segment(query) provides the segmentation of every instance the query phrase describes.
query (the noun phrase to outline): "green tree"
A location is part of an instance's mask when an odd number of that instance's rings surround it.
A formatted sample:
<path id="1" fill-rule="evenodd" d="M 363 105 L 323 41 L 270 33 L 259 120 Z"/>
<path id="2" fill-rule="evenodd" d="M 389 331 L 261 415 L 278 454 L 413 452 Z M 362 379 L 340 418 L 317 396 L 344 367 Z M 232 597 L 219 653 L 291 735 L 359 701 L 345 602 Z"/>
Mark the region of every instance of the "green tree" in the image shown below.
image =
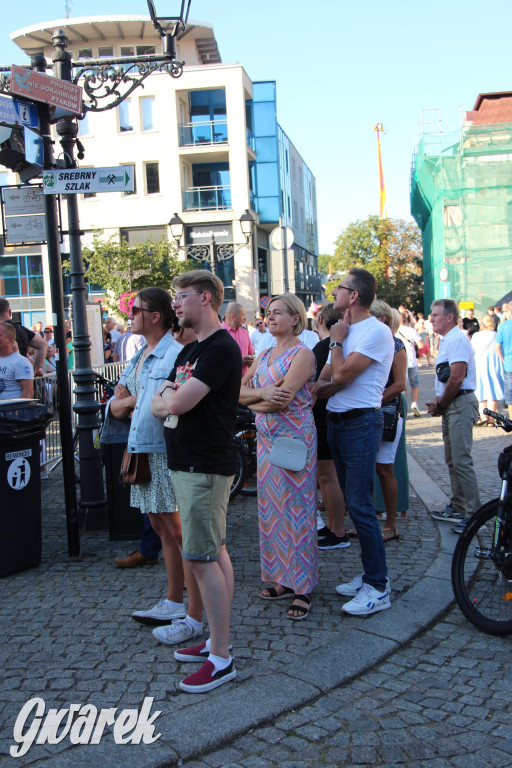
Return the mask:
<path id="1" fill-rule="evenodd" d="M 413 311 L 423 311 L 422 245 L 421 232 L 415 223 L 399 219 L 380 219 L 376 216 L 371 216 L 366 220 L 352 223 L 337 237 L 335 252 L 332 258 L 333 270 L 343 276 L 353 267 L 362 267 L 372 273 L 377 281 L 377 296 L 395 307 L 402 303 Z M 331 280 L 326 287 L 326 293 L 329 297 L 338 280 Z"/>
<path id="2" fill-rule="evenodd" d="M 333 257 L 329 254 L 319 254 L 317 262 L 318 264 L 318 271 L 323 274 L 329 274 L 329 266 L 332 261 Z"/>
<path id="3" fill-rule="evenodd" d="M 190 268 L 190 262 L 179 260 L 175 244 L 163 238 L 157 242 L 150 240 L 130 246 L 124 238 L 119 244 L 113 236 L 104 241 L 101 232 L 94 232 L 92 248 L 84 247 L 82 252 L 84 264 L 86 282 L 100 286 L 105 292 L 105 303 L 111 312 L 118 314 L 123 313 L 120 307 L 120 297 L 127 292 L 135 292 L 146 287 L 157 286 L 168 290 L 171 286 L 174 276 Z M 69 269 L 69 261 L 64 263 L 64 267 Z"/>

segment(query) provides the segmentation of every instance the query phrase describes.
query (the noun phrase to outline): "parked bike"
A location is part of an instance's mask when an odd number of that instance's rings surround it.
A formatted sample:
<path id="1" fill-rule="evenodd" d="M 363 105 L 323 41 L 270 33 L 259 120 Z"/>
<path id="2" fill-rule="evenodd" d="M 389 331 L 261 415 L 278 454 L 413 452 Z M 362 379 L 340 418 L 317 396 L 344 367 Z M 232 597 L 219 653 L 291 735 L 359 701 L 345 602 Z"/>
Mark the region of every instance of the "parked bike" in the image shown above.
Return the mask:
<path id="1" fill-rule="evenodd" d="M 235 440 L 237 447 L 237 469 L 230 492 L 230 499 L 238 493 L 248 496 L 255 496 L 257 492 L 257 436 L 254 413 L 247 407 L 239 404 L 237 416 Z"/>
<path id="2" fill-rule="evenodd" d="M 453 554 L 451 575 L 454 594 L 458 605 L 468 620 L 479 629 L 494 635 L 512 634 L 512 446 L 508 446 L 499 454 L 498 469 L 502 482 L 500 497 L 492 500 L 482 506 L 472 515 L 458 541 Z M 498 413 L 485 409 L 483 413 L 494 418 L 495 424 L 508 432 L 512 432 L 512 421 Z"/>

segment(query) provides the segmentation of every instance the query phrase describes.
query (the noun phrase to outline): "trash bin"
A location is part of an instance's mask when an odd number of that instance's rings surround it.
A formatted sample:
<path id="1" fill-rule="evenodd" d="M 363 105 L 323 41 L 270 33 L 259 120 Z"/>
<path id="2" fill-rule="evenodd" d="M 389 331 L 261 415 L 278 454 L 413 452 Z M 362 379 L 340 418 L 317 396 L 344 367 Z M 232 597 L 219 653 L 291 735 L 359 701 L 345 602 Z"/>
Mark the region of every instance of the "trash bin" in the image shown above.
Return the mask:
<path id="1" fill-rule="evenodd" d="M 39 441 L 44 438 L 46 428 L 54 413 L 48 405 L 41 405 L 33 400 L 0 401 L 0 577 L 5 577 L 38 566 L 41 559 L 41 498 L 40 453 Z"/>
<path id="2" fill-rule="evenodd" d="M 107 496 L 107 506 L 109 526 L 109 540 L 115 540 L 138 539 L 144 531 L 143 516 L 138 508 L 130 507 L 130 488 L 122 484 L 119 479 L 122 458 L 126 443 L 104 443 L 102 446 L 105 469 Z"/>

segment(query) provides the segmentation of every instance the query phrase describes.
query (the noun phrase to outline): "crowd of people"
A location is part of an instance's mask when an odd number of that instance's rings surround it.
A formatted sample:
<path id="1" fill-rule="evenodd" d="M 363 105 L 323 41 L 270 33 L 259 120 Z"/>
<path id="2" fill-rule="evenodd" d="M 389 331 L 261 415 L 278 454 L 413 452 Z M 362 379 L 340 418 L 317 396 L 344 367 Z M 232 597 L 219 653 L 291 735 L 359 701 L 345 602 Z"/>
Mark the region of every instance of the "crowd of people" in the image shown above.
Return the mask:
<path id="1" fill-rule="evenodd" d="M 174 279 L 172 295 L 159 287 L 139 290 L 129 308 L 130 331 L 117 327 L 115 318 L 107 318 L 104 329 L 110 360 L 128 361 L 107 408 L 101 441 L 126 443 L 127 458 L 135 465 L 129 499 L 144 517 L 144 532 L 137 550 L 115 561 L 121 568 L 156 563 L 161 548 L 167 576 L 167 593 L 152 606 L 133 611 L 133 620 L 153 627 L 153 637 L 163 645 L 178 646 L 203 637 L 205 613 L 210 635 L 196 645 L 178 648 L 173 655 L 177 661 L 202 664 L 179 684 L 182 690 L 193 693 L 208 691 L 236 677 L 230 634 L 230 616 L 234 587 L 233 569 L 226 545 L 226 513 L 236 462 L 234 435 L 239 403 L 254 411 L 257 428 L 258 517 L 263 601 L 288 601 L 283 617 L 295 622 L 308 618 L 319 581 L 319 551 L 347 548 L 358 539 L 362 569 L 334 588 L 345 601 L 341 610 L 352 615 L 368 615 L 391 608 L 391 590 L 386 561 L 386 543 L 399 540 L 399 525 L 407 516 L 409 490 L 405 436 L 408 385 L 415 419 L 420 417 L 418 367 L 436 357 L 435 399 L 426 404 L 428 415 L 441 417 L 445 456 L 452 488 L 450 503 L 432 517 L 453 523 L 458 534 L 481 503 L 471 455 L 473 428 L 493 422 L 483 411 L 486 406 L 494 410 L 504 397 L 512 410 L 512 307 L 494 308 L 477 320 L 472 309 L 461 319 L 457 303 L 449 299 L 434 300 L 428 318 L 377 299 L 375 278 L 364 269 L 352 268 L 333 290 L 333 302 L 308 313 L 299 299 L 289 292 L 272 298 L 265 313 L 248 326 L 244 307 L 238 301 L 227 304 L 223 319 L 218 315 L 223 303 L 223 283 L 207 269 L 186 272 Z M 53 331 L 49 325 L 29 331 L 12 322 L 8 302 L 0 300 L 0 397 L 32 397 L 34 373 L 52 366 Z M 319 513 L 319 492 L 327 520 Z M 348 513 L 353 527 L 344 527 Z"/>

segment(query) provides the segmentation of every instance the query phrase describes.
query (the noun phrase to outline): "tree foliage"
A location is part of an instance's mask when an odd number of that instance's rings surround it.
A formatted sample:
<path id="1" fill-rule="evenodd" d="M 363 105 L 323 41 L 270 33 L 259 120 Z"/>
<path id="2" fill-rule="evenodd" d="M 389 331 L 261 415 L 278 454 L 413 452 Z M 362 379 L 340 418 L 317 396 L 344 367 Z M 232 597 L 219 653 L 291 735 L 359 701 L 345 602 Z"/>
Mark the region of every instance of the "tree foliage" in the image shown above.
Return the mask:
<path id="1" fill-rule="evenodd" d="M 94 232 L 92 248 L 84 247 L 82 252 L 84 264 L 86 282 L 97 286 L 105 291 L 105 303 L 112 312 L 118 315 L 123 313 L 120 304 L 121 296 L 127 292 L 137 291 L 143 288 L 156 286 L 169 290 L 174 276 L 190 268 L 190 263 L 178 259 L 176 245 L 163 238 L 158 241 L 149 240 L 144 243 L 130 245 L 123 239 L 119 244 L 113 235 L 104 241 L 100 232 Z M 63 266 L 69 269 L 69 261 Z"/>
<path id="2" fill-rule="evenodd" d="M 353 267 L 362 267 L 372 273 L 377 281 L 377 296 L 396 308 L 401 303 L 413 311 L 423 311 L 422 245 L 421 232 L 415 223 L 399 219 L 380 219 L 376 216 L 371 216 L 366 220 L 352 223 L 340 234 L 335 243 L 335 251 L 331 260 L 334 272 L 343 275 Z M 325 290 L 328 296 L 339 280 L 331 280 Z"/>

